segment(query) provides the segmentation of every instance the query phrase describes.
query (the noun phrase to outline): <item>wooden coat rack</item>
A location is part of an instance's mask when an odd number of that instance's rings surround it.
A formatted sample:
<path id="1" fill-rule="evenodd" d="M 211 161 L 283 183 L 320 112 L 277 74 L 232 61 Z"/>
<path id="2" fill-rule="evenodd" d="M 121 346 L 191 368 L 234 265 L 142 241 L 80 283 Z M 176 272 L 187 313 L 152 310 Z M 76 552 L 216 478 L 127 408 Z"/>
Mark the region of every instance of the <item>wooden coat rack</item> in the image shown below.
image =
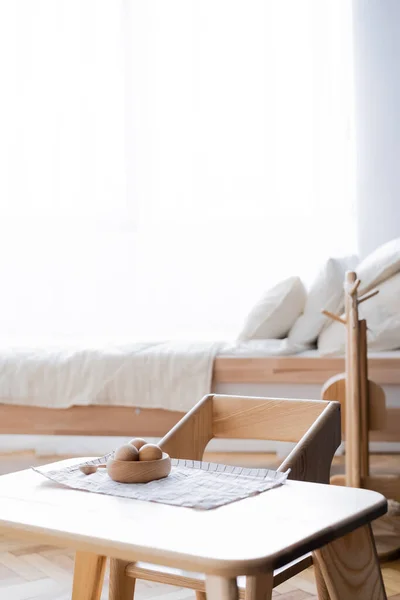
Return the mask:
<path id="1" fill-rule="evenodd" d="M 346 327 L 346 373 L 331 377 L 323 386 L 322 395 L 323 400 L 339 400 L 342 405 L 342 429 L 346 443 L 345 464 L 345 474 L 333 476 L 330 480 L 332 484 L 371 489 L 381 493 L 391 500 L 389 514 L 376 522 L 374 529 L 379 557 L 384 561 L 400 556 L 400 480 L 400 475 L 371 475 L 369 460 L 369 431 L 384 429 L 386 424 L 386 412 L 385 395 L 382 387 L 368 379 L 367 342 L 367 324 L 365 319 L 360 320 L 358 308 L 360 304 L 377 294 L 378 289 L 359 298 L 358 289 L 361 283 L 354 272 L 347 272 L 344 285 L 345 299 L 345 316 L 341 317 L 324 310 L 322 312 L 333 320 L 338 321 Z"/>

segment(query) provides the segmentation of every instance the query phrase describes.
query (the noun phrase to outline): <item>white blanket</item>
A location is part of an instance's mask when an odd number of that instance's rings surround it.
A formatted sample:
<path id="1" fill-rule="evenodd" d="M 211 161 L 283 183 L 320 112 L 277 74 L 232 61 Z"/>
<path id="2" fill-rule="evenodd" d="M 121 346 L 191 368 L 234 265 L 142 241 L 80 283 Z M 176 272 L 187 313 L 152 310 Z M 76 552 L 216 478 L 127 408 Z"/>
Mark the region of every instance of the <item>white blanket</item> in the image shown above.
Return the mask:
<path id="1" fill-rule="evenodd" d="M 57 347 L 46 345 L 42 347 L 10 347 L 3 343 L 0 352 L 0 401 L 15 404 L 56 408 L 64 408 L 76 405 L 89 405 L 94 404 L 132 406 L 146 408 L 162 408 L 168 410 L 187 411 L 204 395 L 210 392 L 214 357 L 219 347 L 217 343 L 184 343 L 174 342 L 88 346 L 83 344 Z"/>

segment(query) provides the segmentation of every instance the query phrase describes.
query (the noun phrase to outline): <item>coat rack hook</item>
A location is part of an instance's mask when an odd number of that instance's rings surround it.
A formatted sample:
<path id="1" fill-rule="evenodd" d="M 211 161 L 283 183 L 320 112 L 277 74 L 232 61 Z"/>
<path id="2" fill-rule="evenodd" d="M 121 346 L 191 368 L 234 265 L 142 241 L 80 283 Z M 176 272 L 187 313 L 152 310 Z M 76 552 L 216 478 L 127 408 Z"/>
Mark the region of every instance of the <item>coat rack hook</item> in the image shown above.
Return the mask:
<path id="1" fill-rule="evenodd" d="M 373 297 L 379 293 L 379 290 L 375 290 L 375 291 L 369 293 L 365 295 L 358 300 L 358 304 L 359 304 Z"/>
<path id="2" fill-rule="evenodd" d="M 356 293 L 361 282 L 360 279 L 357 279 L 351 288 L 350 287 L 349 294 L 352 296 L 354 296 Z"/>
<path id="3" fill-rule="evenodd" d="M 322 310 L 321 312 L 326 316 L 345 325 L 346 325 L 346 320 L 339 316 L 326 310 Z"/>

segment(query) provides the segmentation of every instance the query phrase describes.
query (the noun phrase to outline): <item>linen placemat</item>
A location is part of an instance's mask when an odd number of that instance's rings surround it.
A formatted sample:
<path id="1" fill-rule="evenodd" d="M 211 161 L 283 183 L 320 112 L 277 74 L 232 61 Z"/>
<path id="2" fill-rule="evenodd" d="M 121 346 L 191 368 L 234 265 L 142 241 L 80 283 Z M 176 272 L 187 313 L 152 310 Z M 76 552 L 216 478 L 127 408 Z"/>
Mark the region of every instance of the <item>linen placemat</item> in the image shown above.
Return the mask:
<path id="1" fill-rule="evenodd" d="M 84 475 L 78 468 L 83 465 L 91 465 L 104 464 L 112 453 L 103 457 L 71 466 L 52 470 L 48 470 L 44 467 L 33 468 L 34 470 L 51 480 L 71 488 L 91 492 L 153 502 L 200 509 L 212 509 L 271 489 L 284 484 L 290 471 L 283 473 L 267 469 L 237 467 L 200 461 L 177 459 L 171 459 L 172 467 L 170 475 L 166 478 L 146 483 L 127 484 L 114 482 L 108 475 L 105 469 L 100 469 L 90 475 Z"/>

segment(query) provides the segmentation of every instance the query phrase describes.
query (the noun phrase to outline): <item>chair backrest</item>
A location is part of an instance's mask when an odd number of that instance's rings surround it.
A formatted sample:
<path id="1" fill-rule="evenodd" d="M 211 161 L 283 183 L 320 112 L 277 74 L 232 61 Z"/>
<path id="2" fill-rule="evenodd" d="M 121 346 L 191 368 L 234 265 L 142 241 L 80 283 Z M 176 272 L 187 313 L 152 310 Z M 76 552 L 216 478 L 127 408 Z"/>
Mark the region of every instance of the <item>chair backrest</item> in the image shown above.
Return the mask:
<path id="1" fill-rule="evenodd" d="M 340 403 L 314 400 L 297 400 L 218 395 L 208 395 L 192 408 L 160 441 L 161 447 L 173 457 L 200 460 L 209 441 L 214 438 L 255 439 L 296 442 L 297 445 L 280 467 L 280 470 L 291 469 L 291 478 L 328 483 L 332 458 L 341 441 L 340 420 Z"/>

